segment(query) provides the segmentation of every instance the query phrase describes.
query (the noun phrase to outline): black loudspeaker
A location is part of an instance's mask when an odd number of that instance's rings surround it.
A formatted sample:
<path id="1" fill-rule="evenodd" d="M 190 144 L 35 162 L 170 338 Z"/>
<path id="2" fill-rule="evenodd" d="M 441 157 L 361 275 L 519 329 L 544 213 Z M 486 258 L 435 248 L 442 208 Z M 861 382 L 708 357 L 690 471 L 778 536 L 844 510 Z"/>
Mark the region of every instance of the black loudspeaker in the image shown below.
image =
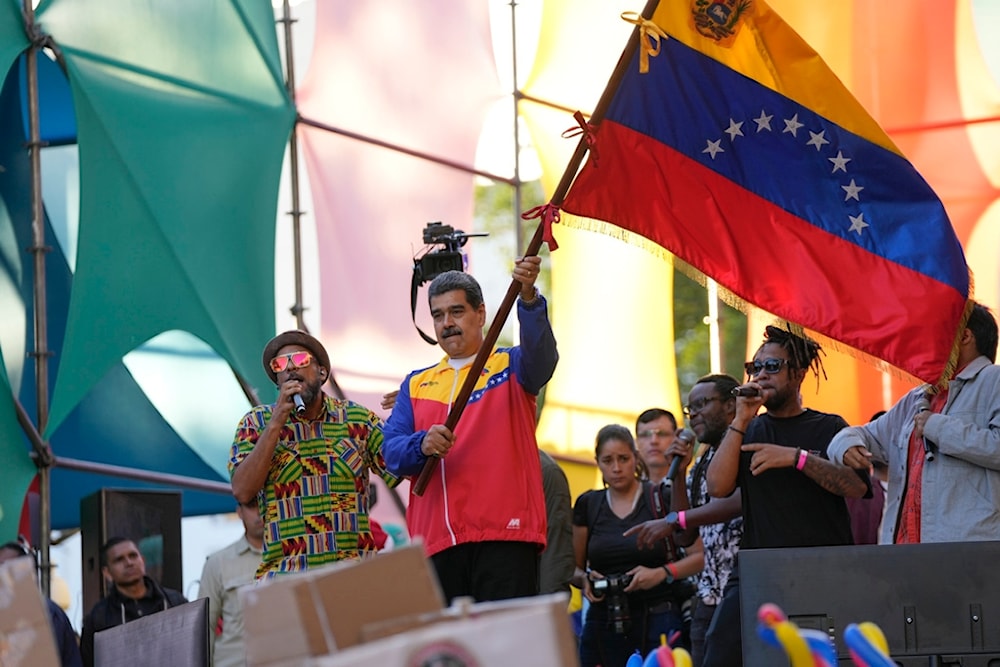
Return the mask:
<path id="1" fill-rule="evenodd" d="M 100 558 L 100 547 L 111 537 L 120 536 L 134 541 L 144 557 L 147 574 L 163 586 L 183 592 L 183 582 L 181 548 L 181 495 L 180 491 L 123 489 L 105 488 L 81 499 L 82 573 L 83 613 L 87 614 L 91 609 L 107 592 L 107 583 L 103 575 Z"/>
<path id="2" fill-rule="evenodd" d="M 747 550 L 738 553 L 744 665 L 788 665 L 783 652 L 764 643 L 756 633 L 756 612 L 764 602 L 776 603 L 799 628 L 811 628 L 828 633 L 835 641 L 840 667 L 854 664 L 842 639 L 844 630 L 850 623 L 875 622 L 885 634 L 892 659 L 900 666 L 956 665 L 982 667 L 1000 665 L 1000 578 L 995 574 L 1000 557 L 1000 541 L 982 542 L 871 546 L 857 546 Z"/>

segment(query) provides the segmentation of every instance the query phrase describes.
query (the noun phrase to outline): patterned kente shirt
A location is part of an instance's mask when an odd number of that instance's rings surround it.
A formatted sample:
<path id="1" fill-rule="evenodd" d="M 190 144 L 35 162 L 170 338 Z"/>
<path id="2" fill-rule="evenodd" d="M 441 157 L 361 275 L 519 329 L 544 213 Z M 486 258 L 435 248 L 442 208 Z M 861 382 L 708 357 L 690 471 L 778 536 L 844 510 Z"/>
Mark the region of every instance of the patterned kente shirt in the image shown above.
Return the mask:
<path id="1" fill-rule="evenodd" d="M 707 525 L 698 528 L 703 542 L 704 556 L 704 567 L 698 579 L 698 596 L 706 605 L 717 605 L 721 601 L 723 592 L 732 570 L 742 537 L 744 519 L 740 516 L 726 522 Z M 718 448 L 709 447 L 693 467 L 688 480 L 692 507 L 701 506 L 710 500 L 707 490 L 706 471 Z"/>
<path id="2" fill-rule="evenodd" d="M 369 525 L 369 471 L 376 473 L 392 488 L 400 481 L 385 469 L 382 453 L 383 423 L 377 415 L 357 403 L 325 397 L 325 412 L 315 420 L 302 419 L 293 413 L 281 431 L 263 490 L 257 495 L 265 527 L 262 560 L 256 578 L 269 578 L 277 574 L 304 570 L 345 559 L 356 559 L 376 554 L 377 549 Z M 252 450 L 271 416 L 273 405 L 255 407 L 243 417 L 236 432 L 228 466 L 230 475 Z"/>

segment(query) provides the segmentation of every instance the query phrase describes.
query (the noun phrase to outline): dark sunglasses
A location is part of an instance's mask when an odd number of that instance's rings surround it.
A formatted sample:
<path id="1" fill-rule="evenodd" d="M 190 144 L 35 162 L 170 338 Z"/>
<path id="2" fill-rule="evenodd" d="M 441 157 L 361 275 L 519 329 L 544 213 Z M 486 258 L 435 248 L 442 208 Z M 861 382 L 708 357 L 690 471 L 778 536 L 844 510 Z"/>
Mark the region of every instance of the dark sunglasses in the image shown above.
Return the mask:
<path id="1" fill-rule="evenodd" d="M 775 374 L 779 372 L 783 366 L 789 363 L 789 360 L 785 359 L 770 358 L 762 361 L 758 360 L 750 362 L 746 362 L 744 366 L 747 375 L 753 377 L 758 376 L 763 370 L 770 374 Z"/>
<path id="2" fill-rule="evenodd" d="M 302 368 L 309 366 L 312 360 L 312 356 L 309 352 L 303 351 L 299 351 L 277 356 L 271 360 L 269 364 L 272 371 L 276 373 L 280 373 L 290 367 L 291 369 Z"/>

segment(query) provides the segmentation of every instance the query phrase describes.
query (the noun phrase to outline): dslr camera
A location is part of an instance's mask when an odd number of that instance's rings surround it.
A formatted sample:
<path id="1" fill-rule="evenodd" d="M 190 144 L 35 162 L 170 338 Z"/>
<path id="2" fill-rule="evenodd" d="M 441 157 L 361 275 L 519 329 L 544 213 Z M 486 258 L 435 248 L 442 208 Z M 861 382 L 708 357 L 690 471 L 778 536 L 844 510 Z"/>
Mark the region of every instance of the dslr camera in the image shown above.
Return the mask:
<path id="1" fill-rule="evenodd" d="M 618 634 L 625 634 L 629 631 L 631 623 L 630 610 L 625 589 L 631 582 L 634 576 L 627 574 L 615 574 L 592 582 L 591 586 L 594 596 L 605 600 L 607 608 L 608 625 Z"/>

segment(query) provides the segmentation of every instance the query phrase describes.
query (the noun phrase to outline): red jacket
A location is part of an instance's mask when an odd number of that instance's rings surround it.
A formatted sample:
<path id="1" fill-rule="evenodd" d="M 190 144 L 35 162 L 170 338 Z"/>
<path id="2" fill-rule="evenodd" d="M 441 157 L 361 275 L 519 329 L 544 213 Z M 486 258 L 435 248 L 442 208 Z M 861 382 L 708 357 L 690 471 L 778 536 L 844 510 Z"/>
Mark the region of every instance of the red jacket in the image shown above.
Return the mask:
<path id="1" fill-rule="evenodd" d="M 411 495 L 407 517 L 410 535 L 422 537 L 428 557 L 457 544 L 484 541 L 523 541 L 545 546 L 546 516 L 535 430 L 536 394 L 550 378 L 558 358 L 543 301 L 527 307 L 520 303 L 521 346 L 494 349 L 455 430 L 456 442 L 445 458 L 441 459 L 422 496 Z M 470 365 L 456 372 L 446 358 L 435 366 L 411 373 L 402 384 L 392 413 L 386 424 L 383 452 L 388 469 L 401 475 L 418 476 L 426 459 L 419 446 L 428 427 L 445 422 L 453 399 L 463 384 Z"/>

